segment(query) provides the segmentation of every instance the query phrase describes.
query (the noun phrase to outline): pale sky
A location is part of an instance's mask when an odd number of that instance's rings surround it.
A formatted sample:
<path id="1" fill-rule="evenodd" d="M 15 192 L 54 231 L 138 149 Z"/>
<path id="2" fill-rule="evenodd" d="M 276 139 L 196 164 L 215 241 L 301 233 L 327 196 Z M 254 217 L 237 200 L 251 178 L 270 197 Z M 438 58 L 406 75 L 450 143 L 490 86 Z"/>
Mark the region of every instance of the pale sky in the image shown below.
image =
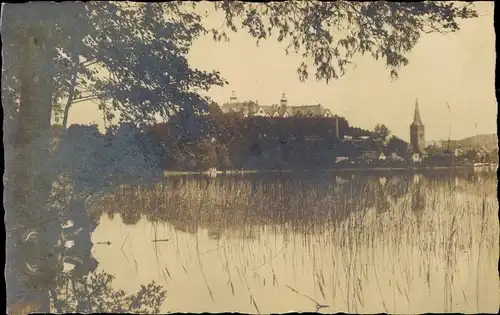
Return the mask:
<path id="1" fill-rule="evenodd" d="M 231 42 L 214 42 L 210 34 L 195 41 L 188 61 L 195 67 L 206 70 L 218 70 L 229 83 L 226 87 L 215 87 L 205 94 L 221 104 L 228 101 L 233 89 L 240 100 L 258 100 L 260 104 L 278 103 L 282 92 L 286 93 L 290 105 L 313 104 L 320 103 L 334 113 L 345 117 L 352 126 L 371 129 L 378 123 L 384 123 L 396 136 L 409 141 L 409 125 L 412 121 L 415 101 L 418 97 L 421 116 L 426 129 L 426 140 L 447 140 L 451 118 L 451 139 L 459 139 L 479 134 L 496 133 L 497 107 L 494 86 L 495 56 L 495 37 L 493 23 L 493 2 L 475 2 L 480 17 L 462 22 L 460 31 L 453 34 L 424 34 L 415 47 L 407 56 L 410 62 L 407 66 L 401 69 L 399 79 L 391 82 L 383 61 L 376 61 L 369 56 L 354 58 L 355 68 L 349 68 L 346 75 L 329 83 L 317 82 L 311 72 L 309 81 L 300 83 L 296 70 L 302 60 L 296 55 L 285 55 L 284 46 L 272 40 L 262 42 L 258 48 L 253 38 L 245 32 L 229 33 Z M 102 116 L 93 103 L 79 103 L 70 110 L 69 123 L 96 123 L 102 126 Z M 211 14 L 208 23 L 222 23 L 221 15 Z M 447 101 L 451 107 L 451 116 L 446 106 Z"/>

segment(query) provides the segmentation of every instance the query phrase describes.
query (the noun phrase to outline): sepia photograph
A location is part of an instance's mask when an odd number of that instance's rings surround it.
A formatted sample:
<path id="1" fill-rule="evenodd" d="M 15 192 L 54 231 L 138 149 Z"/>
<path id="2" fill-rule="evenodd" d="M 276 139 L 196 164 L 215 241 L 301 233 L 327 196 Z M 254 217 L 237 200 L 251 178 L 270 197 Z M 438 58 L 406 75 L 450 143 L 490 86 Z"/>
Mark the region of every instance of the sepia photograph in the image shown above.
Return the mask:
<path id="1" fill-rule="evenodd" d="M 279 314 L 292 312 L 372 314 L 473 313 L 497 313 L 500 307 L 498 169 L 497 102 L 495 92 L 496 55 L 493 1 L 277 1 L 259 2 L 224 0 L 143 2 L 117 1 L 2 3 L 1 13 L 4 174 L 6 313 L 16 315 L 36 313 L 131 313 L 138 314 L 205 313 Z"/>

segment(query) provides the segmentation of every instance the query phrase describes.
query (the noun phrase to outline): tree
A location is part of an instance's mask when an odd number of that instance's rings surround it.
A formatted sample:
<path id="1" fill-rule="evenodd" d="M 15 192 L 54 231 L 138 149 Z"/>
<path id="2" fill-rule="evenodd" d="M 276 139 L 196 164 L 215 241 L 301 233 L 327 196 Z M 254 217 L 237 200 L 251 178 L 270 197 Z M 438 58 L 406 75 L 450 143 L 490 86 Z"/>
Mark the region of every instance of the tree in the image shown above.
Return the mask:
<path id="1" fill-rule="evenodd" d="M 377 124 L 374 129 L 374 134 L 377 139 L 383 141 L 384 143 L 387 139 L 390 133 L 389 129 L 383 124 Z"/>
<path id="2" fill-rule="evenodd" d="M 433 155 L 443 155 L 444 153 L 444 148 L 440 146 L 438 146 L 434 144 L 433 144 L 426 147 L 425 150 L 428 154 L 432 156 Z"/>
<path id="3" fill-rule="evenodd" d="M 53 59 L 54 69 L 54 88 L 52 92 L 52 108 L 57 117 L 62 115 L 63 126 L 67 127 L 69 109 L 73 104 L 83 101 L 92 101 L 97 102 L 104 115 L 105 121 L 113 117 L 113 111 L 119 111 L 121 121 L 152 122 L 156 114 L 166 118 L 180 111 L 184 111 L 191 115 L 206 110 L 208 100 L 195 91 L 204 90 L 213 85 L 220 85 L 224 83 L 217 72 L 200 71 L 189 66 L 187 62 L 187 54 L 193 41 L 201 35 L 207 32 L 202 25 L 200 15 L 188 12 L 190 5 L 181 2 L 158 4 L 107 2 L 95 2 L 82 4 L 67 4 L 53 7 L 53 11 L 64 13 L 53 18 L 54 25 L 49 32 L 53 33 L 62 31 L 58 26 L 64 24 L 73 30 L 64 41 L 58 39 L 50 42 L 54 49 Z M 17 68 L 19 62 L 9 62 L 7 68 L 9 78 L 3 88 L 15 109 L 19 96 Z M 15 53 L 16 45 L 7 40 L 9 52 Z M 32 6 L 25 6 L 24 11 L 33 11 Z M 16 32 L 8 28 L 4 33 Z M 12 28 L 16 27 L 16 22 L 12 21 Z"/>
<path id="4" fill-rule="evenodd" d="M 402 154 L 406 154 L 408 151 L 408 143 L 405 141 L 395 136 L 392 136 L 389 140 L 387 144 L 387 149 L 393 152 Z"/>
<path id="5" fill-rule="evenodd" d="M 232 165 L 230 152 L 229 151 L 226 144 L 217 142 L 216 145 L 217 164 L 219 168 L 225 169 L 229 169 Z"/>
<path id="6" fill-rule="evenodd" d="M 48 309 L 48 297 L 43 288 L 38 288 L 30 292 L 23 288 L 30 286 L 22 280 L 24 262 L 23 257 L 27 251 L 33 250 L 23 242 L 23 234 L 45 221 L 53 219 L 46 206 L 52 183 L 52 177 L 48 170 L 49 161 L 51 100 L 53 88 L 53 66 L 55 51 L 51 43 L 58 35 L 49 31 L 51 19 L 59 17 L 57 12 L 52 12 L 39 3 L 33 3 L 31 11 L 18 6 L 16 17 L 25 22 L 22 26 L 7 19 L 6 6 L 2 7 L 2 36 L 10 59 L 6 63 L 6 72 L 16 71 L 19 97 L 16 108 L 13 98 L 6 97 L 2 100 L 9 116 L 5 126 L 12 129 L 6 131 L 7 137 L 4 142 L 6 149 L 6 184 L 5 192 L 6 222 L 8 226 L 23 226 L 23 228 L 9 231 L 7 235 L 6 253 L 8 258 L 6 266 L 6 279 L 9 286 L 7 300 L 8 304 L 25 299 L 34 299 L 40 301 L 44 309 Z M 36 247 L 43 248 L 51 248 L 48 234 L 38 239 Z M 16 27 L 14 32 L 10 33 L 6 31 L 12 26 Z M 52 264 L 52 260 L 45 256 L 47 265 Z M 13 47 L 17 49 L 17 54 L 13 54 Z"/>
<path id="7" fill-rule="evenodd" d="M 197 159 L 197 169 L 204 170 L 213 167 L 217 167 L 217 154 L 215 144 L 213 141 L 206 139 L 202 139 L 196 142 L 194 146 L 194 154 Z"/>
<path id="8" fill-rule="evenodd" d="M 355 55 L 368 54 L 377 59 L 384 59 L 392 77 L 396 78 L 400 67 L 409 64 L 405 54 L 412 50 L 423 33 L 447 33 L 459 30 L 458 20 L 478 17 L 470 2 L 459 5 L 449 2 L 421 2 L 417 3 L 397 2 L 359 2 L 345 1 L 325 2 L 311 1 L 252 3 L 247 3 L 232 1 L 215 2 L 216 9 L 225 12 L 225 25 L 232 30 L 244 29 L 259 41 L 273 37 L 280 42 L 288 42 L 286 53 L 293 52 L 301 54 L 304 60 L 297 70 L 300 79 L 305 80 L 309 77 L 309 67 L 306 61 L 311 61 L 315 69 L 315 79 L 329 81 L 343 75 Z M 220 37 L 226 34 L 217 33 Z"/>
<path id="9" fill-rule="evenodd" d="M 206 29 L 202 23 L 205 15 L 196 12 L 196 3 L 171 2 L 167 3 L 145 3 L 94 2 L 90 3 L 70 3 L 54 7 L 53 12 L 65 13 L 57 16 L 52 32 L 58 34 L 56 47 L 53 102 L 55 112 L 63 116 L 63 124 L 66 128 L 69 109 L 72 104 L 87 100 L 95 100 L 105 112 L 105 118 L 112 117 L 110 109 L 119 110 L 128 119 L 141 117 L 151 121 L 153 112 L 168 116 L 184 100 L 194 103 L 198 100 L 206 107 L 206 103 L 194 90 L 225 83 L 217 72 L 205 72 L 190 68 L 185 57 L 193 40 L 205 33 L 212 32 L 215 40 L 228 39 L 227 34 L 219 29 Z M 316 69 L 316 78 L 330 80 L 341 76 L 355 54 L 370 54 L 376 58 L 384 58 L 393 76 L 397 76 L 397 69 L 408 62 L 404 54 L 413 48 L 423 32 L 451 32 L 459 29 L 457 20 L 476 16 L 476 12 L 467 5 L 431 2 L 425 3 L 356 3 L 343 1 L 328 3 L 309 1 L 282 3 L 251 4 L 224 1 L 215 3 L 215 9 L 225 12 L 225 24 L 231 30 L 244 29 L 254 36 L 258 41 L 276 36 L 278 41 L 288 41 L 287 54 L 290 50 L 303 55 L 305 61 L 298 69 L 300 77 L 305 80 L 308 76 L 308 66 L 306 61 L 312 61 Z M 15 69 L 11 65 L 4 91 L 17 91 Z M 110 75 L 104 79 L 99 77 L 103 72 Z M 16 97 L 7 92 L 5 98 Z M 338 28 L 348 28 L 340 33 Z M 148 110 L 139 110 L 136 106 Z"/>
<path id="10" fill-rule="evenodd" d="M 478 150 L 474 149 L 471 149 L 467 151 L 465 155 L 468 161 L 473 162 L 477 162 L 479 160 L 478 155 Z"/>

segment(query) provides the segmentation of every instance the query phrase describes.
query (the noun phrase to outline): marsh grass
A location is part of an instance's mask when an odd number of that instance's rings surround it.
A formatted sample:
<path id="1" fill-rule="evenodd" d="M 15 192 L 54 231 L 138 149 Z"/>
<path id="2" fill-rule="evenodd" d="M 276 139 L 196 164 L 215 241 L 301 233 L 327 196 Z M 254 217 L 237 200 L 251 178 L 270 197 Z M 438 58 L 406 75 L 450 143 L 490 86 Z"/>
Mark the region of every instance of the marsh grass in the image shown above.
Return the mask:
<path id="1" fill-rule="evenodd" d="M 218 241 L 218 246 L 210 251 L 196 250 L 197 260 L 201 268 L 204 255 L 219 254 L 227 292 L 212 292 L 209 278 L 202 271 L 207 291 L 213 301 L 245 294 L 249 297 L 250 312 L 270 312 L 259 290 L 288 286 L 296 301 L 303 299 L 303 310 L 317 311 L 378 312 L 486 312 L 498 306 L 498 298 L 492 301 L 491 294 L 499 291 L 496 270 L 499 233 L 497 213 L 496 178 L 471 176 L 453 177 L 442 176 L 426 177 L 399 176 L 380 181 L 378 177 L 330 177 L 322 175 L 314 178 L 294 179 L 249 180 L 245 177 L 211 181 L 183 178 L 161 182 L 148 186 L 122 186 L 89 209 L 96 215 L 119 213 L 125 224 L 134 224 L 143 216 L 151 222 L 165 221 L 172 225 L 175 233 L 194 233 L 198 239 L 201 229 Z M 304 272 L 309 274 L 307 283 L 296 281 Z M 476 279 L 472 289 L 464 279 Z M 176 248 L 178 254 L 188 249 Z M 244 246 L 235 240 L 246 240 Z M 237 283 L 243 286 L 244 290 L 238 289 Z M 181 267 L 188 276 L 185 265 Z M 422 305 L 427 298 L 429 304 Z M 425 287 L 427 294 L 421 293 Z"/>

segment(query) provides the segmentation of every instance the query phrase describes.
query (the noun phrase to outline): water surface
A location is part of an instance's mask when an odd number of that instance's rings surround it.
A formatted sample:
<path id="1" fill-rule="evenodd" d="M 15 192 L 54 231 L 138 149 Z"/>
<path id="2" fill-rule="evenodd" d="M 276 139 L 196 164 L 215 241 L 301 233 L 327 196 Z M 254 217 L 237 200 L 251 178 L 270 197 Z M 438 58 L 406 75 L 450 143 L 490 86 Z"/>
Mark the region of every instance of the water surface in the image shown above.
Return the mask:
<path id="1" fill-rule="evenodd" d="M 167 297 L 161 308 L 161 312 L 225 312 L 266 313 L 294 311 L 347 312 L 369 313 L 478 312 L 496 312 L 499 306 L 500 288 L 497 269 L 499 254 L 499 233 L 496 173 L 434 171 L 418 175 L 405 173 L 381 174 L 290 173 L 261 175 L 221 176 L 211 180 L 201 177 L 173 177 L 152 185 L 124 186 L 90 206 L 90 211 L 101 220 L 92 237 L 94 243 L 110 241 L 111 245 L 95 244 L 93 254 L 99 263 L 99 269 L 116 277 L 112 285 L 127 292 L 153 280 L 167 289 Z"/>

